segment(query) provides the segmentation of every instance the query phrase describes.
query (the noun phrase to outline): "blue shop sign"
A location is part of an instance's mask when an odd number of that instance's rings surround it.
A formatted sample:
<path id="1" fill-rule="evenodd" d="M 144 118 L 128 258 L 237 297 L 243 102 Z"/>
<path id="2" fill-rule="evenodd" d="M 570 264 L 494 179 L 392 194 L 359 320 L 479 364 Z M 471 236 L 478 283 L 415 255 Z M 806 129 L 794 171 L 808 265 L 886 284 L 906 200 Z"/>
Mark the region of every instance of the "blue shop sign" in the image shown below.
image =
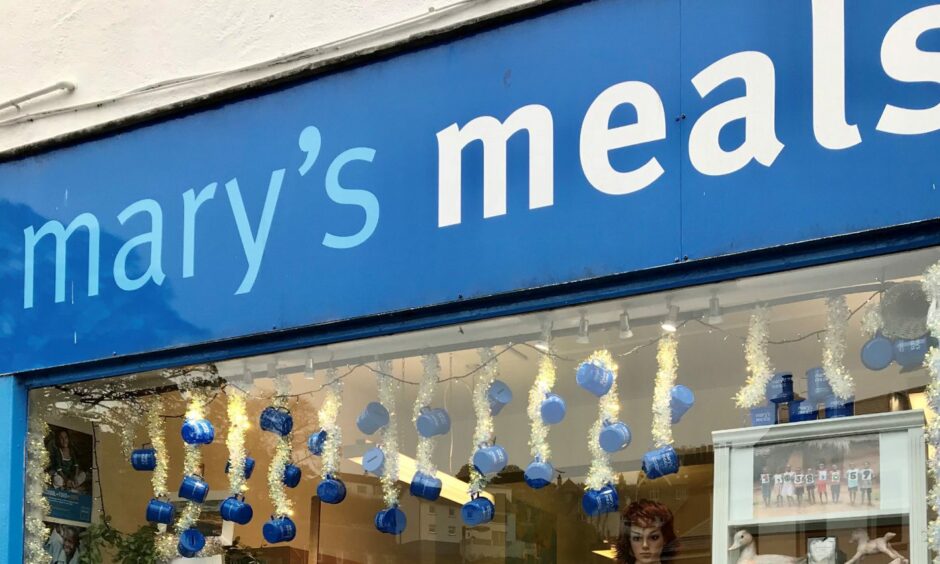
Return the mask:
<path id="1" fill-rule="evenodd" d="M 695 259 L 940 217 L 940 4 L 919 0 L 823 0 L 791 2 L 740 0 L 599 0 L 314 79 L 297 86 L 0 166 L 0 372 L 15 372 L 328 322 L 671 264 L 679 256 Z"/>

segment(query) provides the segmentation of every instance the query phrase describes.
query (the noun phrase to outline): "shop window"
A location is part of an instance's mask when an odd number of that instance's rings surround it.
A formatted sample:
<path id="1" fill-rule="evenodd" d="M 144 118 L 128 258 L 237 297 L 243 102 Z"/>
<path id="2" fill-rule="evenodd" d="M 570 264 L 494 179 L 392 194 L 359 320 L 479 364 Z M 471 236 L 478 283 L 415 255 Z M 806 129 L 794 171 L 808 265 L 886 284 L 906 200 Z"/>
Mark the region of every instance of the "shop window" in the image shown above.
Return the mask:
<path id="1" fill-rule="evenodd" d="M 29 542 L 41 542 L 63 562 L 98 536 L 104 562 L 117 562 L 120 539 L 136 539 L 144 552 L 177 555 L 180 530 L 194 529 L 207 540 L 202 555 L 227 553 L 229 561 L 344 561 L 423 562 L 612 562 L 618 542 L 628 552 L 638 524 L 652 523 L 660 556 L 690 563 L 726 562 L 756 553 L 839 563 L 879 538 L 906 560 L 924 556 L 928 515 L 925 453 L 916 449 L 924 421 L 934 418 L 927 401 L 928 306 L 921 287 L 924 270 L 940 257 L 936 249 L 918 251 L 441 328 L 197 366 L 182 366 L 31 391 L 27 498 Z M 408 516 L 400 535 L 375 531 L 377 512 L 394 510 Z M 587 515 L 582 506 L 586 486 L 608 491 L 591 499 L 602 507 L 617 495 L 620 511 Z M 477 522 L 459 522 L 472 480 L 481 486 Z M 240 507 L 243 495 L 255 515 L 246 525 L 223 520 L 220 513 Z M 442 491 L 433 503 L 410 493 L 434 490 L 420 472 L 436 468 Z M 447 536 L 420 515 L 423 504 L 431 515 L 448 508 Z M 398 444 L 398 481 L 381 476 L 389 468 L 388 444 Z M 278 537 L 264 538 L 264 525 L 274 515 L 291 521 L 297 530 L 291 539 L 283 519 L 271 525 Z M 241 480 L 225 467 L 251 459 L 252 476 Z M 743 391 L 750 369 L 776 377 Z M 610 362 L 617 365 L 615 395 L 605 392 Z M 584 361 L 594 358 L 600 366 L 577 375 Z M 588 435 L 600 429 L 606 433 L 603 447 Z M 533 428 L 527 404 L 531 396 L 537 420 Z M 561 421 L 542 427 L 542 412 Z M 851 399 L 841 401 L 833 388 L 850 391 Z M 151 519 L 167 519 L 168 529 L 147 523 Z M 472 456 L 493 441 L 501 448 Z M 496 379 L 489 396 L 480 385 Z M 272 467 L 285 479 L 267 479 Z M 481 481 L 476 469 L 493 470 Z M 734 397 L 754 403 L 741 408 Z M 341 485 L 354 494 L 342 499 Z"/>

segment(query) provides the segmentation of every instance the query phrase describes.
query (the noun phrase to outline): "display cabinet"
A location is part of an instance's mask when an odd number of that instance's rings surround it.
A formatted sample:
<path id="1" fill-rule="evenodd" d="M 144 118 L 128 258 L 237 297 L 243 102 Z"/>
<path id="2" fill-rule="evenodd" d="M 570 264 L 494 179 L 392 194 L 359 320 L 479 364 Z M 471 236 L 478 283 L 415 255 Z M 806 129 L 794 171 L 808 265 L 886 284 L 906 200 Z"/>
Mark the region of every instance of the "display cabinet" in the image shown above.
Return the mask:
<path id="1" fill-rule="evenodd" d="M 804 558 L 809 562 L 839 563 L 849 561 L 861 547 L 886 548 L 886 552 L 867 557 L 868 562 L 889 562 L 900 558 L 916 564 L 928 563 L 924 417 L 920 410 L 847 417 L 712 432 L 715 454 L 713 517 L 713 563 L 748 562 L 754 554 Z"/>

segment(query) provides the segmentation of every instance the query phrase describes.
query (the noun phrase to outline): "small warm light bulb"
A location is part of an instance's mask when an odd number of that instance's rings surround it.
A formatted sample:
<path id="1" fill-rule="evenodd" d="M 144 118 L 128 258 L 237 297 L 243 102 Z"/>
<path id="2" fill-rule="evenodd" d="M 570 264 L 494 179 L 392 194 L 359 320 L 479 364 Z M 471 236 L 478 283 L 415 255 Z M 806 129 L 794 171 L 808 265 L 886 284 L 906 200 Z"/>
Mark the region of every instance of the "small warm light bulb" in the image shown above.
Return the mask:
<path id="1" fill-rule="evenodd" d="M 580 344 L 590 344 L 589 331 L 590 325 L 588 320 L 583 312 L 580 319 L 579 326 L 578 335 L 575 341 Z"/>
<path id="2" fill-rule="evenodd" d="M 670 305 L 666 319 L 664 319 L 661 325 L 662 330 L 671 333 L 677 332 L 678 326 L 678 319 L 679 307 L 675 305 Z"/>

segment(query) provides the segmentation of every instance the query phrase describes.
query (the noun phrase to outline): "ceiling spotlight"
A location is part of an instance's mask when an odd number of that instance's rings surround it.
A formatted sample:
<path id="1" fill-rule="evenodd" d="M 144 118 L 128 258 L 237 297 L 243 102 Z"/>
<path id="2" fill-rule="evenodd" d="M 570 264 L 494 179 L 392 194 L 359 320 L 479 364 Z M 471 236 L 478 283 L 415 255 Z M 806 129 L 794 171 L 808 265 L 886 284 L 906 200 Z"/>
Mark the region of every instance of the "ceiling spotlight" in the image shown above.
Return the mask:
<path id="1" fill-rule="evenodd" d="M 307 380 L 313 380 L 315 375 L 313 355 L 309 352 L 306 357 L 304 373 L 304 378 Z"/>
<path id="2" fill-rule="evenodd" d="M 584 313 L 582 313 L 579 324 L 578 335 L 575 341 L 580 344 L 590 344 L 589 333 L 589 329 L 590 327 L 589 322 Z"/>
<path id="3" fill-rule="evenodd" d="M 543 353 L 548 353 L 550 349 L 551 334 L 553 325 L 552 321 L 546 319 L 542 319 L 540 327 L 541 327 L 540 337 L 533 345 L 536 349 Z"/>
<path id="4" fill-rule="evenodd" d="M 718 296 L 712 296 L 709 301 L 709 310 L 705 317 L 706 324 L 715 325 L 722 323 L 723 319 Z"/>
<path id="5" fill-rule="evenodd" d="M 625 309 L 621 314 L 619 320 L 619 339 L 628 339 L 634 336 L 630 325 L 630 321 L 628 313 Z"/>
<path id="6" fill-rule="evenodd" d="M 267 373 L 268 377 L 272 379 L 276 379 L 278 375 L 277 368 L 277 360 L 270 360 L 267 364 Z"/>
<path id="7" fill-rule="evenodd" d="M 679 307 L 675 305 L 670 305 L 668 311 L 667 317 L 662 321 L 661 326 L 662 330 L 671 333 L 677 332 L 678 326 L 678 321 Z"/>

